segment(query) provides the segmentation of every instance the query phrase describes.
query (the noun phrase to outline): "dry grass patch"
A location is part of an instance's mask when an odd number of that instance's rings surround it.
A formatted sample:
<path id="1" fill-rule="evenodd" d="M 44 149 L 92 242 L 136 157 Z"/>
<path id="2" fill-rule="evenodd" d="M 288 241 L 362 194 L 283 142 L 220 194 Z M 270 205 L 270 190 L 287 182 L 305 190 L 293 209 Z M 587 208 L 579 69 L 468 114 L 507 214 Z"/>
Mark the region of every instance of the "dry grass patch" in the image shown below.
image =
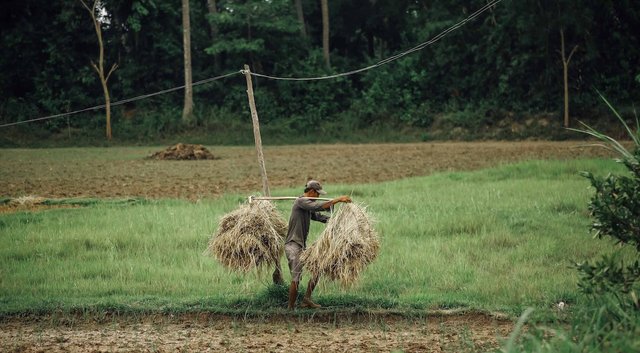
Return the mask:
<path id="1" fill-rule="evenodd" d="M 49 203 L 50 199 L 38 196 L 29 195 L 0 201 L 0 214 L 20 212 L 33 212 L 43 210 L 58 208 L 78 208 L 78 205 L 66 204 L 53 204 Z"/>
<path id="2" fill-rule="evenodd" d="M 46 200 L 44 197 L 29 195 L 11 199 L 7 202 L 9 206 L 18 207 L 29 207 L 43 204 Z"/>
<path id="3" fill-rule="evenodd" d="M 272 203 L 268 201 L 253 201 L 252 203 L 243 205 L 238 209 L 225 215 L 220 219 L 218 229 L 210 240 L 206 253 L 213 255 L 222 265 L 232 270 L 243 272 L 275 265 L 279 261 L 284 249 L 284 241 L 287 231 L 287 224 Z"/>
<path id="4" fill-rule="evenodd" d="M 323 275 L 334 281 L 339 281 L 346 286 L 353 284 L 360 276 L 368 264 L 374 261 L 379 251 L 379 240 L 377 234 L 372 225 L 372 219 L 364 206 L 351 203 L 342 205 L 332 218 L 328 222 L 327 226 L 317 241 L 303 252 L 301 259 L 305 269 L 317 276 Z"/>

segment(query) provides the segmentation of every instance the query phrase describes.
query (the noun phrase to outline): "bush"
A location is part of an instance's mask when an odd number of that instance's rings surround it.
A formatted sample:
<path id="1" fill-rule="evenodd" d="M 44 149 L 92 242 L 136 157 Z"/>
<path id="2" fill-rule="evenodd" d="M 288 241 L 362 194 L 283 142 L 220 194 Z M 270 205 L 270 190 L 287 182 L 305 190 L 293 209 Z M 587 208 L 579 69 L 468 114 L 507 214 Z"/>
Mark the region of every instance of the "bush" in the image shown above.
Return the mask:
<path id="1" fill-rule="evenodd" d="M 638 297 L 640 286 L 640 124 L 636 121 L 636 129 L 634 133 L 609 102 L 601 94 L 601 97 L 624 126 L 633 144 L 633 151 L 629 151 L 622 143 L 584 124 L 585 130 L 570 129 L 594 137 L 601 141 L 603 147 L 616 151 L 621 156 L 617 160 L 625 165 L 630 175 L 598 177 L 588 172 L 583 173 L 596 191 L 589 204 L 590 215 L 594 217 L 592 228 L 598 238 L 611 238 L 622 247 L 617 253 L 604 256 L 593 264 L 587 261 L 575 265 L 581 276 L 579 284 L 581 291 L 587 295 L 586 305 L 573 314 L 572 324 L 568 332 L 563 329 L 544 329 L 536 328 L 519 343 L 514 343 L 520 328 L 517 328 L 501 352 L 640 352 L 640 307 Z M 620 254 L 625 248 L 635 247 L 635 261 L 625 265 Z M 530 312 L 525 312 L 519 321 L 524 321 Z"/>
<path id="2" fill-rule="evenodd" d="M 640 126 L 636 120 L 636 132 L 632 131 L 613 107 L 602 97 L 624 126 L 633 144 L 633 151 L 629 151 L 625 146 L 616 140 L 597 131 L 585 124 L 586 130 L 578 130 L 594 137 L 602 141 L 604 147 L 614 150 L 620 155 L 619 162 L 623 163 L 628 170 L 630 174 L 618 176 L 611 174 L 605 177 L 597 177 L 587 171 L 582 174 L 590 181 L 595 190 L 595 194 L 592 198 L 589 205 L 590 214 L 595 218 L 592 228 L 598 238 L 610 237 L 622 247 L 634 247 L 636 251 L 636 260 L 630 264 L 625 265 L 616 254 L 605 256 L 594 264 L 587 262 L 576 264 L 581 276 L 580 287 L 585 294 L 597 296 L 610 294 L 617 299 L 621 307 L 638 310 L 640 309 L 637 295 L 640 283 Z"/>

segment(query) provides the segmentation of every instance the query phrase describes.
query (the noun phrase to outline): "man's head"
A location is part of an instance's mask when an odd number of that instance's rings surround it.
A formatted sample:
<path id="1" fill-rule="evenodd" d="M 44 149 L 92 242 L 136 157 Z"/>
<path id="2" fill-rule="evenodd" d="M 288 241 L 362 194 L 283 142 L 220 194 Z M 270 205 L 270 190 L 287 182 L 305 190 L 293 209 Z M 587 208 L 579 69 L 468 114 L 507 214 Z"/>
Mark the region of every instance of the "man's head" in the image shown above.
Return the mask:
<path id="1" fill-rule="evenodd" d="M 310 180 L 306 183 L 304 192 L 306 193 L 313 192 L 317 193 L 319 195 L 325 195 L 326 193 L 322 188 L 321 184 L 318 181 L 314 180 Z"/>

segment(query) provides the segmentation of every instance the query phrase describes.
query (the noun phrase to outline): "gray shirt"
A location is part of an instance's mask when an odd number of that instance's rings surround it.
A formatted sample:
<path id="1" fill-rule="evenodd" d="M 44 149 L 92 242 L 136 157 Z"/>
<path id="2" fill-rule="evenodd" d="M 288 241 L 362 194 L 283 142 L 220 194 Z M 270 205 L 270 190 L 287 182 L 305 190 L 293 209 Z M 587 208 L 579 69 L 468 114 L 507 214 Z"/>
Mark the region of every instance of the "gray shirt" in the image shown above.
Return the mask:
<path id="1" fill-rule="evenodd" d="M 306 242 L 309 232 L 311 219 L 324 223 L 330 218 L 317 212 L 324 211 L 322 207 L 327 201 L 318 201 L 303 197 L 299 197 L 294 202 L 288 226 L 288 235 L 287 233 L 286 243 L 294 242 L 300 245 L 303 249 L 306 248 Z"/>

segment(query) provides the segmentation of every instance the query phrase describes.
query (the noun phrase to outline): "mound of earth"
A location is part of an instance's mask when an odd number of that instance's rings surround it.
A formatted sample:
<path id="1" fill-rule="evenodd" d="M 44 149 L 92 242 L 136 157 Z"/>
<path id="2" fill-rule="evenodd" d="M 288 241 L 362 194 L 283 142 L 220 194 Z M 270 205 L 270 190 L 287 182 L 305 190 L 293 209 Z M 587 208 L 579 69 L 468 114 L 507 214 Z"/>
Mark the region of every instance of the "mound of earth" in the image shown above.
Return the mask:
<path id="1" fill-rule="evenodd" d="M 151 159 L 162 160 L 198 160 L 217 159 L 208 149 L 201 145 L 185 144 L 179 143 L 162 151 L 157 152 L 148 157 Z"/>

